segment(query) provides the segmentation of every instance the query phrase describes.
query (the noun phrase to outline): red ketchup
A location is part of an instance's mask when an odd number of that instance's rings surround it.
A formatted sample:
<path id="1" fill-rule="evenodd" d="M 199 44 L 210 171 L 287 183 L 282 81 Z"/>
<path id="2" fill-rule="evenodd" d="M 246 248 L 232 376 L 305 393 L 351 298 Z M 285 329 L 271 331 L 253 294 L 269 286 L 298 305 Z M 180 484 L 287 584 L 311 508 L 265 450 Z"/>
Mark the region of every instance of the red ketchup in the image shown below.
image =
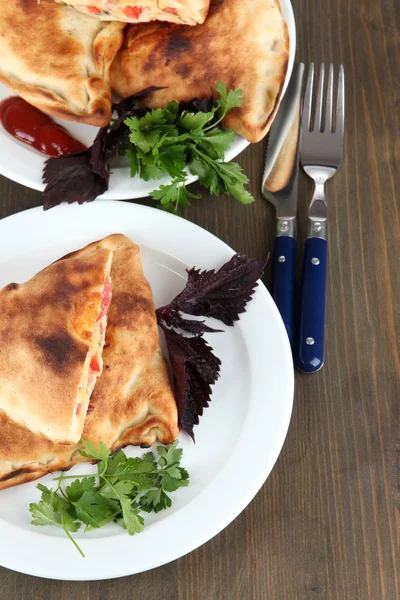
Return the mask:
<path id="1" fill-rule="evenodd" d="M 7 132 L 17 139 L 33 147 L 37 150 L 49 156 L 57 157 L 75 152 L 79 152 L 88 149 L 84 145 L 75 139 L 61 126 L 55 123 L 52 118 L 42 112 L 19 97 L 14 96 L 3 100 L 0 104 L 0 120 Z"/>

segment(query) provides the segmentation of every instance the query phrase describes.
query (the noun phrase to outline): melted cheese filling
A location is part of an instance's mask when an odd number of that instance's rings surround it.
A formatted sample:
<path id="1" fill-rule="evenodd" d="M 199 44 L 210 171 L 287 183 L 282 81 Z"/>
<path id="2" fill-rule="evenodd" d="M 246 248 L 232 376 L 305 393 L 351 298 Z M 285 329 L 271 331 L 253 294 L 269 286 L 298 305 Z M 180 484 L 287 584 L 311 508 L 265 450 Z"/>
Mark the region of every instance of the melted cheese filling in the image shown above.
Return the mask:
<path id="1" fill-rule="evenodd" d="M 156 20 L 166 21 L 183 24 L 194 25 L 203 22 L 204 16 L 205 2 L 198 0 L 194 3 L 187 2 L 182 4 L 182 0 L 87 0 L 86 4 L 79 0 L 58 0 L 77 9 L 79 11 L 91 14 L 98 16 L 102 20 L 116 20 L 128 22 L 146 22 Z"/>
<path id="2" fill-rule="evenodd" d="M 101 320 L 97 322 L 93 334 L 88 354 L 86 358 L 78 390 L 74 419 L 74 429 L 82 429 L 82 422 L 85 418 L 89 402 L 90 397 L 98 377 L 101 375 L 103 366 L 102 354 L 105 338 L 105 334 L 107 323 L 107 316 L 105 315 Z M 94 358 L 100 370 L 92 370 L 91 364 Z"/>

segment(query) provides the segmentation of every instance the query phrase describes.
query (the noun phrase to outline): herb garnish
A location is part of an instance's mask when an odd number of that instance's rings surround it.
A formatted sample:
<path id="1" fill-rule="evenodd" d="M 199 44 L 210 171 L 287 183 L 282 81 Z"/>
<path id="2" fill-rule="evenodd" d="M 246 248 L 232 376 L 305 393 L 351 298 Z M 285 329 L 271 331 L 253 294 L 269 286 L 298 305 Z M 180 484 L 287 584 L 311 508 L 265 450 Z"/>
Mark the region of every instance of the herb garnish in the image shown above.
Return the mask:
<path id="1" fill-rule="evenodd" d="M 141 107 L 140 100 L 152 93 L 156 88 L 149 88 L 113 106 L 119 116 L 111 125 L 100 130 L 91 148 L 83 152 L 47 160 L 42 178 L 47 185 L 44 194 L 44 209 L 50 208 L 60 203 L 61 199 L 69 203 L 91 201 L 108 189 L 111 162 L 117 154 L 125 154 L 129 159 L 131 176 L 139 175 L 143 180 L 159 179 L 167 173 L 172 179 L 171 183 L 163 185 L 151 193 L 151 197 L 158 202 L 158 207 L 177 213 L 180 207 L 190 205 L 189 198 L 200 197 L 189 192 L 186 186 L 187 168 L 191 174 L 198 176 L 200 184 L 214 195 L 224 193 L 232 196 L 245 205 L 255 200 L 244 186 L 249 182 L 238 163 L 222 162 L 236 135 L 232 130 L 225 130 L 220 126 L 229 110 L 242 105 L 243 99 L 241 90 L 227 90 L 223 82 L 218 82 L 215 88 L 220 97 L 215 101 L 194 101 L 188 104 L 171 101 L 162 109 L 149 110 Z"/>
<path id="2" fill-rule="evenodd" d="M 185 288 L 167 305 L 156 310 L 158 322 L 165 334 L 174 382 L 174 389 L 178 410 L 178 424 L 194 439 L 193 427 L 199 423 L 199 418 L 210 402 L 212 390 L 211 386 L 216 383 L 219 376 L 221 362 L 213 353 L 212 349 L 202 337 L 203 333 L 220 331 L 207 326 L 204 322 L 185 318 L 182 314 L 197 316 L 212 317 L 219 320 L 226 325 L 231 326 L 238 320 L 241 313 L 245 312 L 247 303 L 251 298 L 257 285 L 257 281 L 262 277 L 266 262 L 248 258 L 236 254 L 217 271 L 213 270 L 200 271 L 194 268 L 188 271 L 188 278 Z"/>
<path id="3" fill-rule="evenodd" d="M 113 455 L 103 442 L 96 448 L 90 441 L 82 440 L 86 450 L 81 450 L 80 454 L 89 459 L 99 461 L 97 465 L 97 475 L 76 475 L 66 476 L 62 474 L 57 478 L 58 486 L 54 491 L 40 483 L 36 486 L 42 493 L 40 502 L 30 504 L 33 525 L 54 525 L 62 528 L 83 557 L 84 553 L 71 534 L 79 530 L 81 523 L 86 525 L 84 532 L 101 527 L 114 520 L 125 528 L 131 536 L 144 530 L 144 520 L 141 512 L 159 512 L 172 506 L 169 493 L 189 484 L 189 474 L 180 464 L 183 450 L 177 448 L 178 440 L 168 446 L 157 446 L 158 458 L 150 451 L 141 458 L 128 458 L 121 449 Z M 74 480 L 70 485 L 64 488 L 62 484 L 68 479 Z"/>

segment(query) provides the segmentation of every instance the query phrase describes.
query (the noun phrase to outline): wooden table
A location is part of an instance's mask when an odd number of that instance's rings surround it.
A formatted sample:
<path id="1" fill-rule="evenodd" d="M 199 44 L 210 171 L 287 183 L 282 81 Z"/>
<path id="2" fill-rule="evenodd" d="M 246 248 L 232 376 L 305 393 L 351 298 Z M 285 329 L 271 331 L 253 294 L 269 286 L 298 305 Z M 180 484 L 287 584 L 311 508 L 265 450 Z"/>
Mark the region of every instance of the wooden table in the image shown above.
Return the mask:
<path id="1" fill-rule="evenodd" d="M 330 213 L 330 249 L 327 318 L 327 359 L 322 371 L 310 377 L 297 374 L 293 416 L 285 447 L 269 479 L 247 509 L 221 534 L 191 554 L 156 570 L 118 580 L 84 583 L 43 580 L 0 569 L 0 600 L 366 600 L 396 600 L 400 598 L 399 539 L 399 434 L 400 368 L 399 349 L 400 329 L 400 236 L 398 191 L 400 187 L 400 55 L 399 34 L 400 12 L 397 0 L 294 0 L 298 26 L 298 60 L 343 62 L 347 78 L 346 160 L 341 171 L 328 186 Z M 270 206 L 261 199 L 259 191 L 265 148 L 260 144 L 247 149 L 238 159 L 250 177 L 257 203 L 245 208 L 229 198 L 211 198 L 204 194 L 184 216 L 214 233 L 238 251 L 261 259 L 273 247 L 274 215 Z M 42 203 L 41 195 L 0 177 L 0 218 Z M 300 240 L 304 239 L 306 207 L 311 187 L 303 176 L 300 183 Z"/>

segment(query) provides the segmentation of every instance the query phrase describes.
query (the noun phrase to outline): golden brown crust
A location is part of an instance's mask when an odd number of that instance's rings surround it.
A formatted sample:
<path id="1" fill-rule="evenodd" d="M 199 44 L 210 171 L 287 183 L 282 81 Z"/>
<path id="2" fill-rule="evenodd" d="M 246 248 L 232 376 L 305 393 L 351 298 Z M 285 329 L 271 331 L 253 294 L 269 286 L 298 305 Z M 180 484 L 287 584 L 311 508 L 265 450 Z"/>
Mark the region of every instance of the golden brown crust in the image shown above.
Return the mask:
<path id="1" fill-rule="evenodd" d="M 113 286 L 113 297 L 109 311 L 105 345 L 103 352 L 104 370 L 93 391 L 84 426 L 83 437 L 96 445 L 102 440 L 114 451 L 129 444 L 149 446 L 157 440 L 166 444 L 171 442 L 178 436 L 177 408 L 169 380 L 168 369 L 160 347 L 155 311 L 150 287 L 143 273 L 138 246 L 123 235 L 112 235 L 77 252 L 68 255 L 54 264 L 59 266 L 70 262 L 83 260 L 94 252 L 113 250 L 111 274 Z M 9 487 L 34 480 L 48 473 L 68 468 L 84 460 L 78 453 L 81 443 L 71 445 L 54 443 L 16 424 L 0 413 L 0 490 Z"/>
<path id="2" fill-rule="evenodd" d="M 104 23 L 89 15 L 83 15 L 71 8 L 48 0 L 0 0 L 0 81 L 30 103 L 47 113 L 58 117 L 99 126 L 105 126 L 111 119 L 111 95 L 109 81 L 109 71 L 111 63 L 123 40 L 123 23 Z"/>
<path id="3" fill-rule="evenodd" d="M 75 431 L 75 417 L 76 401 L 83 368 L 90 346 L 90 335 L 84 339 L 73 328 L 77 308 L 88 295 L 102 292 L 105 279 L 109 272 L 112 254 L 109 250 L 95 250 L 86 256 L 54 263 L 23 284 L 10 283 L 0 291 L 0 362 L 1 366 L 0 389 L 0 408 L 8 418 L 36 434 L 40 434 L 54 441 L 75 442 L 80 438 L 81 431 Z M 96 313 L 92 323 L 88 323 L 91 333 L 95 326 Z"/>
<path id="4" fill-rule="evenodd" d="M 123 46 L 117 55 L 111 67 L 111 86 L 118 94 L 125 97 L 149 86 L 155 85 L 166 88 L 153 93 L 144 101 L 144 105 L 154 108 L 165 105 L 170 99 L 189 101 L 195 98 L 208 98 L 217 82 L 222 80 L 228 88 L 243 89 L 244 105 L 229 112 L 224 124 L 252 142 L 257 142 L 265 136 L 269 129 L 278 106 L 287 70 L 289 47 L 287 28 L 278 4 L 273 0 L 254 0 L 250 5 L 242 0 L 212 0 L 208 16 L 204 24 L 194 27 L 157 23 L 128 26 Z"/>

